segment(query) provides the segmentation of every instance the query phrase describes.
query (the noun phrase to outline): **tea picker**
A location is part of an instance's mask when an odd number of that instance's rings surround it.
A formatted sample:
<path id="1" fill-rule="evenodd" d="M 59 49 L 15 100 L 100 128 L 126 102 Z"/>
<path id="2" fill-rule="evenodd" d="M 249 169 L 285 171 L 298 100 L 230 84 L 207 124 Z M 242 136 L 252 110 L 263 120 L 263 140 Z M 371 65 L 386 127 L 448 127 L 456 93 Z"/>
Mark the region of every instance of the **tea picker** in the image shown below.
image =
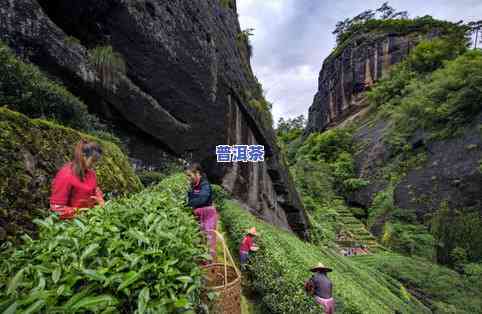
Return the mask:
<path id="1" fill-rule="evenodd" d="M 305 289 L 307 293 L 313 296 L 315 300 L 315 302 L 323 306 L 325 314 L 335 314 L 335 301 L 332 296 L 332 281 L 328 278 L 327 273 L 332 271 L 332 269 L 327 267 L 321 263 L 319 263 L 310 269 L 314 274 L 305 284 Z"/>
<path id="2" fill-rule="evenodd" d="M 240 245 L 239 251 L 240 257 L 240 261 L 241 269 L 244 270 L 247 262 L 248 262 L 250 253 L 251 252 L 257 251 L 259 249 L 254 242 L 255 237 L 259 236 L 258 235 L 255 227 L 253 227 L 248 230 L 246 235 L 243 239 Z"/>

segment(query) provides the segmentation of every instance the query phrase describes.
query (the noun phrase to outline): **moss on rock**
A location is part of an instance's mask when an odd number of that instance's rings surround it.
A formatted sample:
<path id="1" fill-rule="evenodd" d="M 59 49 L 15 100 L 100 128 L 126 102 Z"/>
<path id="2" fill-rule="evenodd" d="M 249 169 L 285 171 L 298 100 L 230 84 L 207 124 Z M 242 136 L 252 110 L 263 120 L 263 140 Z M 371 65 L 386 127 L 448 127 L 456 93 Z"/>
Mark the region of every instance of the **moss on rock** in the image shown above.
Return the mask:
<path id="1" fill-rule="evenodd" d="M 49 197 L 51 182 L 57 171 L 62 165 L 72 159 L 74 146 L 82 138 L 98 142 L 102 147 L 104 152 L 103 157 L 96 167 L 97 174 L 100 186 L 107 195 L 118 194 L 139 191 L 142 185 L 130 165 L 126 156 L 116 145 L 56 124 L 48 121 L 37 119 L 30 119 L 22 114 L 0 107 L 0 227 L 6 232 L 0 232 L 0 241 L 14 237 L 24 231 L 33 231 L 32 218 L 45 215 Z"/>

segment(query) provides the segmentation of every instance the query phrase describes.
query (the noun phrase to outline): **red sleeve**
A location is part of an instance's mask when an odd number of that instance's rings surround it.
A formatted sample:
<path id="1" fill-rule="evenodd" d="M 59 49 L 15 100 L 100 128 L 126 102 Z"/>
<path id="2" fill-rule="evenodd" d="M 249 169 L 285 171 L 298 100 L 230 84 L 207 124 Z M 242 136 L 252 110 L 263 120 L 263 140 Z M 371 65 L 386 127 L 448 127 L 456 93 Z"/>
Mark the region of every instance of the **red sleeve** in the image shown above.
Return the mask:
<path id="1" fill-rule="evenodd" d="M 68 166 L 64 166 L 57 174 L 52 183 L 52 191 L 50 199 L 50 203 L 56 205 L 68 205 L 69 201 L 70 194 L 72 186 L 71 185 L 71 175 L 70 170 Z"/>
<path id="2" fill-rule="evenodd" d="M 60 214 L 60 219 L 70 219 L 75 217 L 75 208 L 67 206 L 50 204 L 52 205 L 51 206 L 50 209 Z"/>

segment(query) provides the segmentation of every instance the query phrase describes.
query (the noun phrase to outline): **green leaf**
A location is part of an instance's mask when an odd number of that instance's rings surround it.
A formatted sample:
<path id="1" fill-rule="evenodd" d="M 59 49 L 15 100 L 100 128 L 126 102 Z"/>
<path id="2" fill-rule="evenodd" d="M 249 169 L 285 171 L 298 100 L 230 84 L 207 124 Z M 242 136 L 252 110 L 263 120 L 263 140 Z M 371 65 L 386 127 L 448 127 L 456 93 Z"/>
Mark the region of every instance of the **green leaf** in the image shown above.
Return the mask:
<path id="1" fill-rule="evenodd" d="M 59 280 L 61 275 L 61 271 L 60 267 L 57 267 L 52 273 L 52 279 L 54 283 L 57 283 Z"/>
<path id="2" fill-rule="evenodd" d="M 129 229 L 128 234 L 135 238 L 136 239 L 141 242 L 143 242 L 147 244 L 150 244 L 150 242 L 149 238 L 146 237 L 144 233 L 140 232 L 139 230 Z"/>
<path id="3" fill-rule="evenodd" d="M 16 302 L 12 303 L 3 313 L 4 314 L 14 314 L 18 313 L 15 311 L 17 311 L 18 303 Z"/>
<path id="4" fill-rule="evenodd" d="M 141 278 L 142 274 L 141 272 L 129 271 L 124 277 L 124 279 L 120 286 L 119 286 L 117 290 L 119 291 L 131 285 Z"/>
<path id="5" fill-rule="evenodd" d="M 86 258 L 91 254 L 98 248 L 99 248 L 99 244 L 95 243 L 90 245 L 84 250 L 84 252 L 82 254 L 80 259 L 82 260 Z"/>
<path id="6" fill-rule="evenodd" d="M 58 287 L 56 291 L 56 293 L 59 297 L 60 296 L 64 293 L 66 287 L 64 286 L 66 285 L 62 285 Z"/>
<path id="7" fill-rule="evenodd" d="M 142 314 L 146 313 L 147 306 L 150 299 L 150 294 L 149 289 L 148 287 L 144 287 L 139 294 L 138 301 L 138 314 Z"/>
<path id="8" fill-rule="evenodd" d="M 193 282 L 193 279 L 191 277 L 187 276 L 180 276 L 176 278 L 178 280 L 186 284 L 189 283 Z"/>
<path id="9" fill-rule="evenodd" d="M 97 308 L 97 307 L 101 305 L 108 306 L 112 306 L 118 304 L 118 300 L 110 295 L 99 295 L 101 296 L 91 297 L 86 297 L 80 300 L 72 306 L 72 310 L 76 311 L 82 309 L 93 310 Z"/>
<path id="10" fill-rule="evenodd" d="M 70 298 L 63 306 L 63 308 L 67 310 L 71 310 L 72 306 L 78 302 L 79 300 L 83 298 L 94 290 L 95 286 L 93 284 L 83 288 L 79 293 L 77 293 Z"/>
<path id="11" fill-rule="evenodd" d="M 175 305 L 176 308 L 184 308 L 188 306 L 189 305 L 189 301 L 185 298 L 181 298 L 177 300 L 174 305 Z"/>
<path id="12" fill-rule="evenodd" d="M 26 310 L 21 313 L 25 314 L 38 313 L 45 305 L 46 304 L 44 300 L 39 300 L 37 301 L 26 309 Z"/>
<path id="13" fill-rule="evenodd" d="M 103 282 L 104 281 L 106 281 L 106 277 L 101 273 L 97 271 L 90 269 L 84 269 L 81 271 L 91 279 Z"/>
<path id="14" fill-rule="evenodd" d="M 39 278 L 39 282 L 37 286 L 32 291 L 32 292 L 44 290 L 46 285 L 46 281 L 44 276 L 42 275 L 44 274 L 39 271 L 37 271 L 37 274 Z"/>
<path id="15" fill-rule="evenodd" d="M 20 282 L 22 281 L 24 272 L 30 267 L 28 266 L 23 268 L 19 271 L 16 274 L 9 283 L 7 290 L 7 295 L 11 295 L 17 288 Z"/>

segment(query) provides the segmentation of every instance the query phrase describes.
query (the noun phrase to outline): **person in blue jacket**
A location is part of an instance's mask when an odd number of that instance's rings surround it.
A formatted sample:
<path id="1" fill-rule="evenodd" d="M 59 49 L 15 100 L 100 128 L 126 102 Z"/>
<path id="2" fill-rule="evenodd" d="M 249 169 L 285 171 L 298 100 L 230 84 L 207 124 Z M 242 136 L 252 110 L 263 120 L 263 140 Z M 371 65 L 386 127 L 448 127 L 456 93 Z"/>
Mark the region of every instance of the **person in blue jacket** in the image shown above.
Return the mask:
<path id="1" fill-rule="evenodd" d="M 188 206 L 192 208 L 195 215 L 199 222 L 201 231 L 204 232 L 207 238 L 213 263 L 216 259 L 216 235 L 211 231 L 216 230 L 219 216 L 215 207 L 213 207 L 212 200 L 212 189 L 210 184 L 199 163 L 192 163 L 185 168 L 185 172 L 191 184 L 191 189 L 188 193 Z"/>

